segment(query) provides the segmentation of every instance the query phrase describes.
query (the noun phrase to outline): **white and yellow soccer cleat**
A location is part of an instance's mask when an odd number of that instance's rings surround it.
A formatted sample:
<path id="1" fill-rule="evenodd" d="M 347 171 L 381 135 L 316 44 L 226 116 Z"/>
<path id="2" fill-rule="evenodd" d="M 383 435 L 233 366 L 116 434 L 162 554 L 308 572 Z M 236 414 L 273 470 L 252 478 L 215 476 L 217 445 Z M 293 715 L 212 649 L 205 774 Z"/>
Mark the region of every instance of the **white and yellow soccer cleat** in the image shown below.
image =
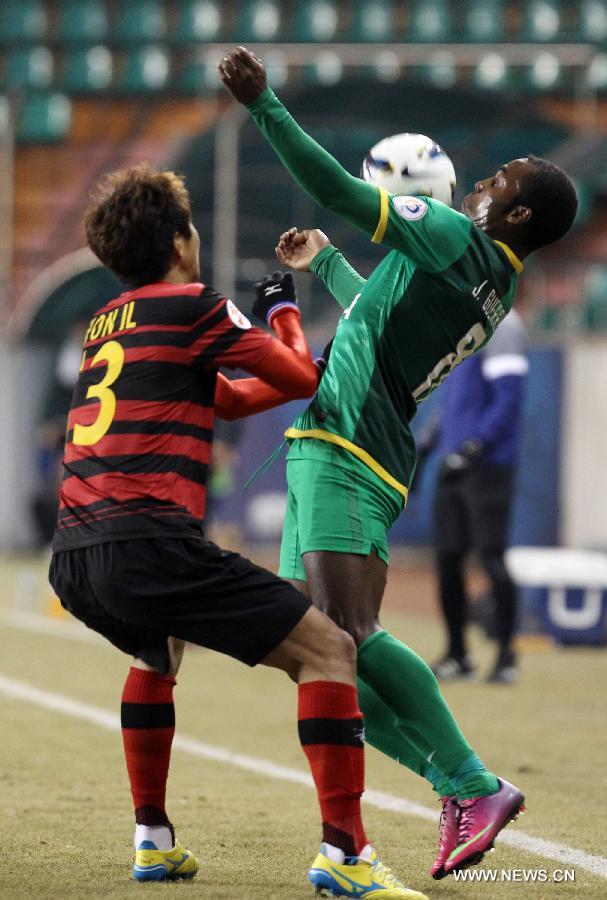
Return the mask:
<path id="1" fill-rule="evenodd" d="M 198 860 L 190 851 L 186 850 L 176 841 L 172 850 L 158 850 L 152 841 L 143 841 L 136 850 L 134 870 L 134 879 L 138 881 L 160 881 L 193 878 L 199 867 Z"/>
<path id="2" fill-rule="evenodd" d="M 409 888 L 399 881 L 391 870 L 382 864 L 376 852 L 369 846 L 364 848 L 361 855 L 341 864 L 333 861 L 324 853 L 325 847 L 321 844 L 321 849 L 307 875 L 315 889 L 315 893 L 323 896 L 361 898 L 371 900 L 428 900 L 425 894 Z"/>

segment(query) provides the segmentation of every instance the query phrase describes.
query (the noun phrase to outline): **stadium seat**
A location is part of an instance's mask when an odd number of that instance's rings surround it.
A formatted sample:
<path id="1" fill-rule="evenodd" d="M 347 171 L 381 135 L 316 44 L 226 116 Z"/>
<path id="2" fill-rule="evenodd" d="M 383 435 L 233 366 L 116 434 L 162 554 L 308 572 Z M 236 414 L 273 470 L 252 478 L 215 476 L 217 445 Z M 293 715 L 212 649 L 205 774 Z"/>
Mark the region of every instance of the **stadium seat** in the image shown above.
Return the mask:
<path id="1" fill-rule="evenodd" d="M 74 43 L 85 43 L 101 41 L 106 38 L 108 31 L 108 20 L 106 8 L 102 0 L 61 0 L 58 10 L 58 21 L 55 36 L 59 41 Z"/>
<path id="2" fill-rule="evenodd" d="M 492 42 L 503 39 L 503 0 L 469 0 L 465 13 L 465 20 L 463 36 L 464 40 L 486 42 Z"/>
<path id="3" fill-rule="evenodd" d="M 577 35 L 584 40 L 596 42 L 607 40 L 607 7 L 603 0 L 585 0 L 578 6 Z"/>
<path id="4" fill-rule="evenodd" d="M 559 0 L 532 0 L 523 6 L 525 13 L 523 25 L 523 37 L 529 40 L 543 42 L 548 42 L 557 38 L 561 27 L 561 10 Z"/>
<path id="5" fill-rule="evenodd" d="M 5 0 L 0 6 L 0 42 L 35 41 L 43 37 L 47 27 L 47 13 L 42 0 L 20 0 L 20 2 L 9 2 Z"/>
<path id="6" fill-rule="evenodd" d="M 145 92 L 157 90 L 165 87 L 168 81 L 170 68 L 168 55 L 164 48 L 156 45 L 150 45 L 134 50 L 129 50 L 126 59 L 120 82 L 121 89 L 127 92 Z"/>
<path id="7" fill-rule="evenodd" d="M 343 65 L 338 54 L 331 51 L 326 50 L 319 53 L 313 62 L 304 67 L 303 74 L 306 79 L 315 83 L 331 86 L 340 82 L 343 75 Z"/>
<path id="8" fill-rule="evenodd" d="M 164 37 L 166 32 L 166 24 L 163 4 L 158 0 L 128 0 L 128 2 L 119 5 L 118 19 L 111 37 L 121 41 L 139 43 Z"/>
<path id="9" fill-rule="evenodd" d="M 357 41 L 391 41 L 394 36 L 393 7 L 391 0 L 361 0 L 361 2 L 354 4 L 352 29 L 350 35 L 351 39 Z"/>
<path id="10" fill-rule="evenodd" d="M 436 50 L 429 54 L 428 62 L 422 65 L 416 66 L 416 71 L 421 75 L 423 79 L 431 84 L 435 87 L 442 89 L 447 89 L 453 87 L 457 80 L 457 69 L 454 55 L 448 51 Z"/>
<path id="11" fill-rule="evenodd" d="M 41 46 L 25 47 L 13 50 L 7 54 L 3 83 L 5 88 L 29 88 L 44 89 L 49 87 L 53 79 L 54 61 L 53 55 L 47 47 Z"/>
<path id="12" fill-rule="evenodd" d="M 248 2 L 238 4 L 239 12 L 233 37 L 236 42 L 257 41 L 272 41 L 277 37 L 281 24 L 281 5 L 275 0 L 248 0 Z"/>
<path id="13" fill-rule="evenodd" d="M 584 85 L 592 91 L 602 93 L 607 91 L 607 54 L 603 53 L 597 53 L 591 61 L 589 66 L 585 69 L 584 78 Z"/>
<path id="14" fill-rule="evenodd" d="M 561 84 L 562 78 L 562 68 L 557 56 L 547 51 L 541 51 L 537 56 L 533 64 L 528 67 L 526 71 L 526 81 L 528 86 L 536 90 L 547 91 L 557 88 Z"/>
<path id="15" fill-rule="evenodd" d="M 71 122 L 71 103 L 66 95 L 59 93 L 50 94 L 32 94 L 27 97 L 18 117 L 17 132 L 17 140 L 24 142 L 53 142 L 63 139 L 68 133 Z"/>
<path id="16" fill-rule="evenodd" d="M 336 4 L 333 0 L 309 0 L 298 5 L 295 18 L 293 38 L 298 41 L 331 41 L 335 39 L 338 23 L 338 16 Z"/>
<path id="17" fill-rule="evenodd" d="M 450 10 L 446 0 L 416 0 L 411 10 L 406 32 L 406 37 L 412 41 L 421 42 L 430 42 L 448 40 L 451 35 Z"/>
<path id="18" fill-rule="evenodd" d="M 184 43 L 210 41 L 217 40 L 222 30 L 222 19 L 219 0 L 182 0 L 179 11 L 177 26 L 174 36 L 177 41 Z"/>
<path id="19" fill-rule="evenodd" d="M 607 267 L 598 264 L 590 269 L 585 279 L 583 299 L 583 322 L 589 329 L 607 329 Z"/>
<path id="20" fill-rule="evenodd" d="M 200 94 L 206 91 L 215 91 L 222 86 L 216 69 L 221 56 L 202 52 L 200 48 L 196 47 L 188 51 L 174 80 L 174 85 L 177 90 L 189 94 Z"/>
<path id="21" fill-rule="evenodd" d="M 499 53 L 495 51 L 489 51 L 480 58 L 473 71 L 473 83 L 478 87 L 485 89 L 500 89 L 510 85 L 512 82 L 511 72 L 503 56 Z"/>
<path id="22" fill-rule="evenodd" d="M 62 80 L 62 86 L 65 90 L 73 92 L 94 92 L 107 89 L 111 85 L 113 74 L 113 59 L 111 51 L 105 46 L 98 45 L 90 48 L 80 48 L 72 51 L 67 57 L 65 62 Z"/>

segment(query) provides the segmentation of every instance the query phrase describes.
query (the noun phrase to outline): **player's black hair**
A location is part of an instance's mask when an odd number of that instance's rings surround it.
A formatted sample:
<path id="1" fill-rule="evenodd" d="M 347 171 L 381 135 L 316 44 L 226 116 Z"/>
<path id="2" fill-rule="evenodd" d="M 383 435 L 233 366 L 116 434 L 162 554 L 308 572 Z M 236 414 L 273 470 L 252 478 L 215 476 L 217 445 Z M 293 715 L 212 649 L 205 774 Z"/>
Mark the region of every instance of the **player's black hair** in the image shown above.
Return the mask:
<path id="1" fill-rule="evenodd" d="M 125 286 L 132 288 L 162 280 L 170 270 L 175 233 L 189 239 L 191 235 L 191 213 L 189 196 L 182 177 L 170 171 L 158 171 L 144 164 L 109 174 L 100 182 L 85 214 L 85 227 L 88 244 L 103 264 L 115 274 Z"/>
<path id="2" fill-rule="evenodd" d="M 561 238 L 572 226 L 577 212 L 578 200 L 576 188 L 567 174 L 557 164 L 529 154 L 528 159 L 531 167 L 523 181 L 521 193 L 516 203 L 531 208 L 533 215 L 525 226 L 524 239 L 530 252 Z"/>

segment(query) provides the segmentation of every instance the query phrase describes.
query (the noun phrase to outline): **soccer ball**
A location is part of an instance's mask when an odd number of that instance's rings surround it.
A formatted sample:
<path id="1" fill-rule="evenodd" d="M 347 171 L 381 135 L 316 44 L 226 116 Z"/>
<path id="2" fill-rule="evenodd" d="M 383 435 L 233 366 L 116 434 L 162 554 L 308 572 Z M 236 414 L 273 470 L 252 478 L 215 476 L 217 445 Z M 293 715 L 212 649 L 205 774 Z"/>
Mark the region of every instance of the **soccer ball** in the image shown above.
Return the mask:
<path id="1" fill-rule="evenodd" d="M 456 177 L 453 164 L 448 156 L 436 142 L 424 135 L 412 133 L 402 133 L 385 138 L 373 146 L 363 161 L 361 176 L 364 180 L 385 188 L 390 194 L 421 195 L 434 198 L 450 206 L 452 202 L 456 183 Z"/>

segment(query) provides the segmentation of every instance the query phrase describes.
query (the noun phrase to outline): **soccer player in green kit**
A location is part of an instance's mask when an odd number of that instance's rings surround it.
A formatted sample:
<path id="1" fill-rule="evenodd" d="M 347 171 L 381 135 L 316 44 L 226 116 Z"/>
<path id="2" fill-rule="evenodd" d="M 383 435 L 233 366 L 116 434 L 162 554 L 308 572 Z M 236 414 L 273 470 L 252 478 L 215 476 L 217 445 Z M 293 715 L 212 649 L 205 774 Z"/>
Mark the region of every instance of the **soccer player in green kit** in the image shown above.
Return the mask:
<path id="1" fill-rule="evenodd" d="M 286 232 L 277 248 L 280 261 L 316 272 L 345 308 L 319 390 L 312 404 L 286 433 L 291 444 L 287 466 L 289 496 L 279 573 L 295 583 L 357 641 L 360 702 L 370 743 L 431 781 L 442 803 L 440 850 L 430 873 L 437 879 L 481 860 L 501 829 L 521 810 L 524 798 L 517 788 L 487 771 L 458 728 L 426 663 L 378 624 L 388 561 L 386 532 L 403 508 L 415 467 L 415 448 L 409 425 L 418 405 L 462 359 L 483 346 L 512 306 L 523 259 L 532 251 L 561 237 L 573 223 L 578 203 L 573 184 L 557 166 L 533 157 L 511 161 L 492 177 L 479 182 L 463 202 L 463 215 L 432 199 L 388 195 L 386 191 L 350 175 L 296 124 L 268 86 L 261 60 L 240 47 L 219 63 L 222 79 L 237 101 L 244 104 L 295 180 L 315 200 L 392 250 L 365 282 L 317 232 Z"/>

